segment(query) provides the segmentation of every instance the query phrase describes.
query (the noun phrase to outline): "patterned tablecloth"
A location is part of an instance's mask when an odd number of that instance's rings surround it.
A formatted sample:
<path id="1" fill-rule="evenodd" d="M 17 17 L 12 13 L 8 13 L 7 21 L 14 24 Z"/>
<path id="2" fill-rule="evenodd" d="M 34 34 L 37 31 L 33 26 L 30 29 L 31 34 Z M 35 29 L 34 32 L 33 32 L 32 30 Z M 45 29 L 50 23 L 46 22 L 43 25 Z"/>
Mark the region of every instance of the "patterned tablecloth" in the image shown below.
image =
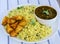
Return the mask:
<path id="1" fill-rule="evenodd" d="M 60 9 L 58 4 L 56 0 L 0 0 L 0 21 L 1 21 L 2 17 L 5 13 L 5 11 L 6 11 L 17 6 L 18 5 L 30 4 L 43 5 L 48 5 L 54 7 L 60 12 Z M 60 20 L 59 19 L 56 21 L 59 21 L 57 25 L 58 25 L 57 29 L 59 30 L 57 31 L 56 32 L 50 39 L 43 42 L 37 43 L 29 43 L 19 42 L 15 40 L 10 38 L 10 37 L 6 35 L 4 31 L 2 29 L 1 22 L 0 23 L 0 44 L 60 44 L 60 26 L 59 28 L 60 24 L 60 22 L 59 24 Z M 59 17 L 58 18 L 60 18 L 60 14 Z"/>

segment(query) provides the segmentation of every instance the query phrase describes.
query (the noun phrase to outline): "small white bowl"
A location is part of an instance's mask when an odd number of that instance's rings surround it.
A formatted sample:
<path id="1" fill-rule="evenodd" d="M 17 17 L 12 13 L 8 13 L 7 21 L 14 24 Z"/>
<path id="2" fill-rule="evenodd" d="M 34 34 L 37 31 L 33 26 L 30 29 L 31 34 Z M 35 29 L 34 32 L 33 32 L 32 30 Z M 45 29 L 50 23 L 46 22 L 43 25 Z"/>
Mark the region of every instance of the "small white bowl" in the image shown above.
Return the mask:
<path id="1" fill-rule="evenodd" d="M 54 18 L 50 19 L 45 19 L 39 18 L 35 13 L 35 16 L 38 22 L 47 26 L 50 26 L 53 27 L 51 26 L 57 22 L 55 22 L 57 18 L 57 14 Z M 57 12 L 55 9 L 56 8 L 51 7 L 53 9 Z M 51 6 L 47 6 L 49 7 Z M 39 5 L 39 7 L 40 7 L 40 6 Z M 37 8 L 38 8 L 38 7 L 37 6 Z"/>

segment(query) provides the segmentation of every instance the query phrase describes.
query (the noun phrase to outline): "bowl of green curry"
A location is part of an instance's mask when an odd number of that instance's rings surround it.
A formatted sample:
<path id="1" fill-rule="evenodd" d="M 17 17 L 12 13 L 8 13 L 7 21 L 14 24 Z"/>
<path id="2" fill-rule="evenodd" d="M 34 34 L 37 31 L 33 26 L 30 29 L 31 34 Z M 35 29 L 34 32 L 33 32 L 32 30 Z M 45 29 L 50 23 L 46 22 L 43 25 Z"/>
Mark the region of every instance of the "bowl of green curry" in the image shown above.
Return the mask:
<path id="1" fill-rule="evenodd" d="M 54 24 L 55 20 L 56 22 L 57 16 L 57 10 L 56 12 L 55 8 L 48 6 L 40 6 L 36 8 L 35 11 L 35 15 L 37 19 L 39 22 L 48 26 L 52 26 L 50 25 Z"/>

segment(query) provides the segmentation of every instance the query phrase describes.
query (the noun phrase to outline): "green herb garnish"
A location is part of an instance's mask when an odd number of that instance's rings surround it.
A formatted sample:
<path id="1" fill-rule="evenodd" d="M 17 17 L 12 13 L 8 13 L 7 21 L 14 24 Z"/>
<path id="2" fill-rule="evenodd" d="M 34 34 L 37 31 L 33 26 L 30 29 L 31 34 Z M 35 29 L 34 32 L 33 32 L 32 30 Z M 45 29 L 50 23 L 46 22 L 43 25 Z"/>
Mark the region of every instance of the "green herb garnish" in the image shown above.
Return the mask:
<path id="1" fill-rule="evenodd" d="M 17 9 L 22 9 L 23 7 L 22 5 L 21 7 L 17 7 Z"/>
<path id="2" fill-rule="evenodd" d="M 44 13 L 42 14 L 49 15 L 49 11 L 48 10 L 44 10 L 43 12 Z"/>
<path id="3" fill-rule="evenodd" d="M 35 23 L 34 18 L 33 20 L 32 18 L 30 23 L 33 25 L 35 25 Z"/>

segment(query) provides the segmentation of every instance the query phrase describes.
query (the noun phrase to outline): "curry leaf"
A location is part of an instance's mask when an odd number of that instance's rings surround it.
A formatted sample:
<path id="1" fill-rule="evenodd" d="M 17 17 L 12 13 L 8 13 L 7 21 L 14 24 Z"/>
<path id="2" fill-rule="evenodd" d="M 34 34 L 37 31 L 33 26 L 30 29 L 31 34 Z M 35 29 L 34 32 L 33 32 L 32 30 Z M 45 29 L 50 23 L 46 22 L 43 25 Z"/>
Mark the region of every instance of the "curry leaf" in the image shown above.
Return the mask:
<path id="1" fill-rule="evenodd" d="M 44 10 L 43 12 L 45 15 L 49 15 L 49 11 L 48 10 Z"/>
<path id="2" fill-rule="evenodd" d="M 33 25 L 35 25 L 35 23 L 34 18 L 33 20 L 32 18 L 30 23 Z"/>

